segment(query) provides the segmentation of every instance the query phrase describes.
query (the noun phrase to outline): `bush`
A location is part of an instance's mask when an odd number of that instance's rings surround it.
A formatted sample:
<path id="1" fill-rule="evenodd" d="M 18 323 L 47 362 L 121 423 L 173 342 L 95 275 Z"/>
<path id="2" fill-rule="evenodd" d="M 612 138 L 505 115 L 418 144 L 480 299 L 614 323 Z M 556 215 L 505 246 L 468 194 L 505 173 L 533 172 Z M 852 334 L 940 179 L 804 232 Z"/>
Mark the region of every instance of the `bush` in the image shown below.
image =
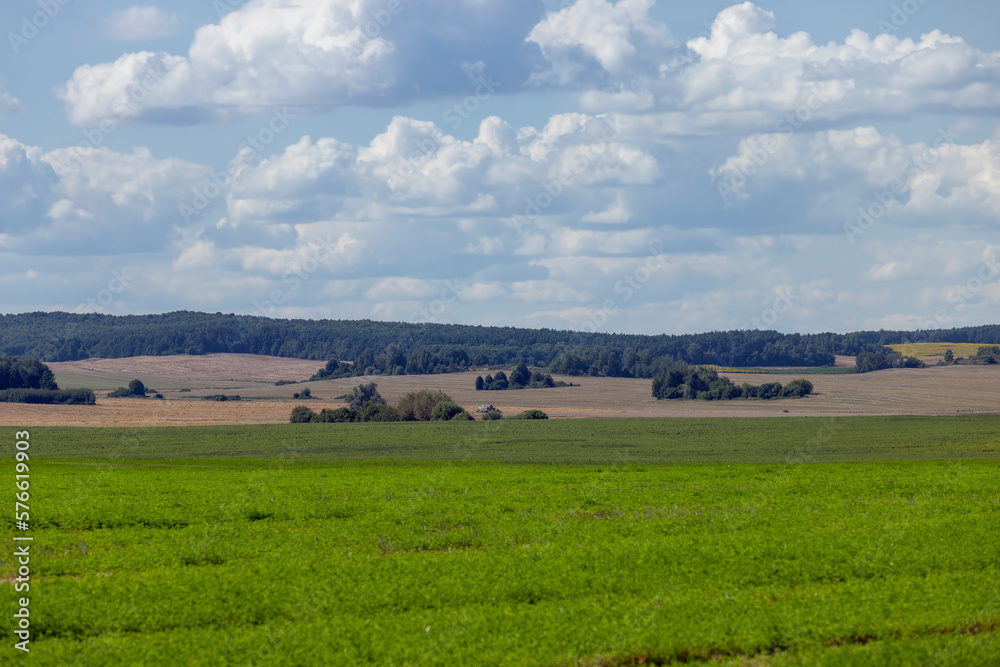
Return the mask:
<path id="1" fill-rule="evenodd" d="M 474 418 L 471 414 L 464 410 L 463 411 L 453 416 L 450 421 L 474 421 Z"/>
<path id="2" fill-rule="evenodd" d="M 217 395 L 206 396 L 201 399 L 203 400 L 224 402 L 229 401 L 240 401 L 241 397 L 238 395 L 233 395 L 215 394 Z"/>
<path id="3" fill-rule="evenodd" d="M 394 422 L 401 421 L 399 413 L 396 408 L 383 404 L 370 403 L 357 412 L 357 421 L 366 422 Z"/>
<path id="4" fill-rule="evenodd" d="M 297 399 L 301 399 L 308 400 L 313 398 L 311 394 L 311 390 L 308 386 L 300 392 L 293 394 L 293 398 Z"/>
<path id="5" fill-rule="evenodd" d="M 549 419 L 548 415 L 543 411 L 536 409 L 531 409 L 509 417 L 509 419 Z"/>
<path id="6" fill-rule="evenodd" d="M 307 423 L 317 421 L 318 415 L 311 409 L 305 406 L 297 406 L 291 411 L 290 423 Z"/>
<path id="7" fill-rule="evenodd" d="M 164 399 L 164 397 L 162 393 L 156 393 L 154 396 L 154 398 L 159 399 Z"/>
<path id="8" fill-rule="evenodd" d="M 813 390 L 813 385 L 810 380 L 802 379 L 795 379 L 786 384 L 783 391 L 783 395 L 787 397 L 802 397 L 811 394 Z"/>
<path id="9" fill-rule="evenodd" d="M 17 388 L 13 389 L 0 390 L 0 402 L 40 404 L 81 404 L 93 405 L 97 401 L 94 392 L 89 389 L 76 389 L 64 390 Z"/>
<path id="10" fill-rule="evenodd" d="M 459 405 L 450 400 L 448 401 L 441 401 L 433 408 L 432 415 L 432 420 L 437 421 L 447 421 L 465 410 Z"/>
<path id="11" fill-rule="evenodd" d="M 442 391 L 432 391 L 427 389 L 408 393 L 401 397 L 397 405 L 401 419 L 405 421 L 431 421 L 434 407 L 439 403 L 445 401 L 451 401 L 450 397 Z"/>
<path id="12" fill-rule="evenodd" d="M 356 412 L 348 408 L 338 408 L 336 409 L 323 409 L 313 421 L 325 423 L 344 423 L 353 422 L 357 420 Z"/>
<path id="13" fill-rule="evenodd" d="M 499 420 L 503 419 L 503 415 L 501 411 L 495 409 L 483 413 L 482 420 Z"/>
<path id="14" fill-rule="evenodd" d="M 138 379 L 134 379 L 129 382 L 128 387 L 120 387 L 107 394 L 108 397 L 113 398 L 121 398 L 146 397 L 146 389 L 142 382 Z"/>
<path id="15" fill-rule="evenodd" d="M 297 381 L 285 380 L 279 380 L 274 383 L 275 386 L 281 386 L 289 384 L 295 384 L 296 382 Z"/>

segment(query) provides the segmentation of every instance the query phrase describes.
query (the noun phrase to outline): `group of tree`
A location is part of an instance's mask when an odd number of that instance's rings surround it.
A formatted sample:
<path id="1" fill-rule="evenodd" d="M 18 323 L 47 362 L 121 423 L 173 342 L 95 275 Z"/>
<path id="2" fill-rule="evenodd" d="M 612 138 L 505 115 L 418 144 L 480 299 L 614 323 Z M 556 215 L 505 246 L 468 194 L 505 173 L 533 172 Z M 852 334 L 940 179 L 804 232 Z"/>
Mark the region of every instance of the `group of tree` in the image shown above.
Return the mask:
<path id="1" fill-rule="evenodd" d="M 681 362 L 676 362 L 663 373 L 654 378 L 652 384 L 652 396 L 659 399 L 714 400 L 759 399 L 767 400 L 781 398 L 802 397 L 812 393 L 814 387 L 810 381 L 803 379 L 795 379 L 783 386 L 777 382 L 754 385 L 747 383 L 738 386 L 728 377 L 720 376 L 716 370 L 707 366 L 694 366 Z"/>
<path id="2" fill-rule="evenodd" d="M 485 379 L 481 376 L 476 377 L 475 386 L 476 391 L 487 390 L 512 390 L 577 386 L 570 383 L 553 380 L 552 376 L 538 371 L 531 372 L 525 363 L 519 363 L 508 377 L 504 371 L 499 371 L 494 375 L 487 375 Z"/>
<path id="3" fill-rule="evenodd" d="M 110 398 L 147 398 L 147 390 L 143 383 L 138 379 L 134 379 L 129 382 L 128 387 L 119 387 L 106 395 Z"/>
<path id="4" fill-rule="evenodd" d="M 474 417 L 442 391 L 424 389 L 403 395 L 395 406 L 389 405 L 381 395 L 375 382 L 356 385 L 347 397 L 348 406 L 334 409 L 324 409 L 318 413 L 303 405 L 293 408 L 290 418 L 291 423 L 389 422 L 406 421 L 473 421 Z M 537 410 L 530 410 L 513 417 L 519 419 L 548 419 L 546 414 Z"/>
<path id="5" fill-rule="evenodd" d="M 94 392 L 89 389 L 76 389 L 60 390 L 52 372 L 46 364 L 34 359 L 19 359 L 15 357 L 0 357 L 0 403 L 67 404 L 94 404 L 96 400 Z"/>
<path id="6" fill-rule="evenodd" d="M 887 347 L 880 347 L 869 351 L 862 352 L 856 356 L 855 369 L 857 373 L 863 373 L 892 368 L 921 368 L 925 366 L 924 362 L 914 356 L 905 356 Z"/>
<path id="7" fill-rule="evenodd" d="M 976 353 L 967 357 L 956 357 L 950 348 L 946 350 L 941 361 L 937 365 L 993 365 L 1000 364 L 1000 346 L 996 345 L 979 346 Z"/>
<path id="8" fill-rule="evenodd" d="M 979 365 L 994 365 L 1000 363 L 1000 346 L 994 345 L 992 346 L 980 346 L 975 355 L 969 358 L 969 363 Z"/>
<path id="9" fill-rule="evenodd" d="M 34 359 L 19 359 L 15 357 L 0 357 L 0 390 L 13 389 L 33 389 L 54 390 L 58 389 L 54 376 L 46 364 Z"/>
<path id="10" fill-rule="evenodd" d="M 376 375 L 440 373 L 506 367 L 520 363 L 556 374 L 651 378 L 661 374 L 676 361 L 732 367 L 790 366 L 823 366 L 832 364 L 835 356 L 877 352 L 882 346 L 910 342 L 946 342 L 1000 345 L 1000 325 L 926 331 L 870 331 L 850 333 L 784 334 L 774 331 L 747 330 L 678 335 L 642 335 L 456 325 L 326 320 L 285 320 L 229 314 L 182 311 L 158 315 L 115 316 L 98 314 L 43 313 L 0 315 L 0 354 L 54 362 L 95 357 L 112 358 L 147 355 L 246 353 L 321 360 L 327 363 L 315 379 Z"/>

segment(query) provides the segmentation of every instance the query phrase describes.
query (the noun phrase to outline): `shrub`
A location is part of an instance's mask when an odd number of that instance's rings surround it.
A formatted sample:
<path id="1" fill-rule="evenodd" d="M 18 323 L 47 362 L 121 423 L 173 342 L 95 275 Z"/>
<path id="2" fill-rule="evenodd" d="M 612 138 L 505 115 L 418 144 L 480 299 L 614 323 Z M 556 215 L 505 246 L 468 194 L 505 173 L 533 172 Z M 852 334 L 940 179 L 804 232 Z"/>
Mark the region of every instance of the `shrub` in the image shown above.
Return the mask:
<path id="1" fill-rule="evenodd" d="M 50 389 L 17 388 L 13 389 L 0 390 L 0 402 L 43 404 L 95 404 L 96 400 L 94 392 L 89 389 L 54 390 Z"/>
<path id="2" fill-rule="evenodd" d="M 461 411 L 461 412 L 453 416 L 450 421 L 474 421 L 474 418 L 471 414 L 464 410 Z"/>
<path id="3" fill-rule="evenodd" d="M 804 379 L 795 379 L 786 384 L 783 391 L 783 395 L 787 397 L 802 397 L 811 394 L 813 390 L 813 385 L 811 381 Z"/>
<path id="4" fill-rule="evenodd" d="M 448 421 L 458 414 L 464 411 L 462 407 L 452 401 L 441 401 L 433 408 L 432 415 L 432 420 L 437 421 Z"/>
<path id="5" fill-rule="evenodd" d="M 203 400 L 224 402 L 229 401 L 240 401 L 241 397 L 238 395 L 233 395 L 215 394 L 217 395 L 206 396 L 201 399 Z"/>
<path id="6" fill-rule="evenodd" d="M 128 387 L 120 387 L 107 394 L 108 397 L 117 398 L 146 397 L 146 389 L 142 382 L 138 379 L 134 379 L 129 382 Z"/>
<path id="7" fill-rule="evenodd" d="M 384 404 L 369 403 L 357 413 L 357 421 L 366 422 L 392 422 L 401 421 L 399 413 L 397 409 L 391 406 Z"/>
<path id="8" fill-rule="evenodd" d="M 509 419 L 549 419 L 548 415 L 543 411 L 536 409 L 531 409 L 509 417 Z"/>
<path id="9" fill-rule="evenodd" d="M 439 403 L 445 401 L 451 401 L 450 397 L 442 391 L 432 391 L 427 389 L 408 393 L 401 397 L 397 405 L 401 419 L 405 421 L 431 421 L 434 407 Z"/>
<path id="10" fill-rule="evenodd" d="M 483 413 L 482 420 L 499 420 L 503 419 L 503 413 L 499 410 L 495 409 Z"/>
<path id="11" fill-rule="evenodd" d="M 312 399 L 311 390 L 308 386 L 300 392 L 293 394 L 293 398 L 298 399 L 303 399 L 305 400 Z"/>
<path id="12" fill-rule="evenodd" d="M 290 423 L 307 423 L 317 421 L 318 415 L 311 409 L 305 406 L 297 406 L 291 411 Z"/>
<path id="13" fill-rule="evenodd" d="M 323 409 L 312 421 L 327 423 L 342 423 L 353 422 L 357 420 L 357 416 L 355 412 L 349 408 L 339 408 L 335 409 Z"/>
<path id="14" fill-rule="evenodd" d="M 162 393 L 156 393 L 154 396 L 154 398 L 159 399 L 164 399 L 164 397 Z"/>
<path id="15" fill-rule="evenodd" d="M 296 382 L 297 381 L 285 380 L 279 380 L 274 383 L 275 386 L 281 386 L 289 384 L 295 384 Z"/>

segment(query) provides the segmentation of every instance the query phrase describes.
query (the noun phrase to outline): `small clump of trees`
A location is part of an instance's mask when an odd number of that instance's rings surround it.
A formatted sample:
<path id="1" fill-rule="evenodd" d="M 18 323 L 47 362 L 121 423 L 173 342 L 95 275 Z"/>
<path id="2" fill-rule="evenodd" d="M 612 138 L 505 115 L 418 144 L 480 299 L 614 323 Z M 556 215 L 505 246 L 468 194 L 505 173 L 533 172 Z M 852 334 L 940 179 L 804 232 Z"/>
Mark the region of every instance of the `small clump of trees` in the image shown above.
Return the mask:
<path id="1" fill-rule="evenodd" d="M 141 381 L 137 379 L 133 379 L 129 383 L 128 387 L 119 387 L 106 395 L 110 398 L 147 398 L 147 389 Z"/>
<path id="2" fill-rule="evenodd" d="M 78 389 L 60 390 L 51 371 L 46 364 L 33 359 L 23 360 L 13 357 L 0 357 L 0 403 L 65 404 L 95 404 L 96 400 L 94 392 L 89 389 Z"/>
<path id="3" fill-rule="evenodd" d="M 233 401 L 242 401 L 241 396 L 235 395 L 215 394 L 217 395 L 204 396 L 201 400 L 214 401 L 224 402 Z"/>
<path id="4" fill-rule="evenodd" d="M 480 391 L 513 390 L 577 386 L 570 383 L 553 380 L 552 376 L 538 371 L 531 372 L 525 363 L 521 363 L 516 366 L 509 377 L 502 371 L 498 371 L 496 375 L 478 376 L 475 383 L 475 390 Z"/>
<path id="5" fill-rule="evenodd" d="M 441 391 L 424 389 L 403 395 L 395 406 L 389 405 L 378 391 L 376 382 L 356 385 L 351 393 L 345 396 L 349 406 L 335 409 L 324 409 L 318 413 L 304 405 L 294 406 L 290 418 L 291 423 L 393 422 L 401 421 L 473 421 L 474 417 L 460 405 L 453 401 L 449 395 Z M 510 418 L 515 419 L 548 419 L 547 415 L 539 410 L 529 410 Z M 495 409 L 483 414 L 483 420 L 502 419 L 502 413 Z"/>
<path id="6" fill-rule="evenodd" d="M 813 384 L 805 379 L 795 379 L 783 386 L 777 382 L 754 385 L 747 383 L 739 386 L 727 377 L 720 376 L 716 370 L 707 366 L 690 366 L 683 362 L 676 362 L 663 373 L 653 379 L 652 396 L 658 399 L 714 400 L 757 399 L 768 400 L 782 398 L 805 397 L 813 392 Z"/>
<path id="7" fill-rule="evenodd" d="M 925 366 L 924 362 L 914 356 L 904 356 L 888 347 L 879 347 L 878 349 L 863 351 L 857 355 L 855 369 L 857 373 L 862 373 L 893 368 L 921 368 Z"/>

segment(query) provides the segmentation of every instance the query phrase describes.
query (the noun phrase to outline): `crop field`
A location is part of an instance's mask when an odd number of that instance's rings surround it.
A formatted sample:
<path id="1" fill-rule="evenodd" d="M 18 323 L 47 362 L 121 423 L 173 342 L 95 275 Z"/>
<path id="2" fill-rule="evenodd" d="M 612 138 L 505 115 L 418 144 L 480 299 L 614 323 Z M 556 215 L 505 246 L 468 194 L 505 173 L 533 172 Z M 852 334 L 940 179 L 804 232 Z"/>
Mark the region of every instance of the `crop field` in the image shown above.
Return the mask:
<path id="1" fill-rule="evenodd" d="M 886 346 L 905 356 L 912 356 L 923 359 L 943 356 L 947 350 L 951 349 L 955 357 L 966 357 L 975 355 L 981 344 L 967 343 L 909 343 L 905 344 L 896 344 Z"/>
<path id="2" fill-rule="evenodd" d="M 108 425 L 133 427 L 187 424 L 274 424 L 286 422 L 293 406 L 301 402 L 292 396 L 308 386 L 315 398 L 307 404 L 315 410 L 344 405 L 339 399 L 360 382 L 376 381 L 383 396 L 392 403 L 405 393 L 423 389 L 442 390 L 467 409 L 489 402 L 507 414 L 538 407 L 554 418 L 615 417 L 756 417 L 1000 413 L 1000 368 L 987 366 L 945 366 L 920 369 L 894 369 L 862 374 L 851 373 L 849 368 L 826 368 L 822 374 L 807 373 L 798 369 L 763 369 L 767 373 L 723 372 L 738 383 L 786 382 L 798 376 L 807 377 L 814 383 L 815 394 L 803 399 L 772 401 L 658 401 L 652 397 L 650 379 L 562 376 L 553 377 L 581 386 L 517 391 L 474 391 L 475 378 L 483 372 L 424 375 L 376 376 L 309 382 L 300 381 L 319 368 L 318 361 L 220 354 L 191 357 L 149 357 L 50 364 L 61 387 L 97 387 L 97 406 L 5 405 L 0 414 L 0 426 L 38 425 L 99 427 Z M 106 390 L 127 384 L 134 377 L 163 394 L 167 400 L 105 398 Z M 203 397 L 220 393 L 241 395 L 244 401 L 220 403 L 199 400 Z M 301 380 L 293 384 L 274 386 L 275 380 Z"/>
<path id="3" fill-rule="evenodd" d="M 142 429 L 32 428 L 32 665 L 178 664 L 611 665 L 666 664 L 755 665 L 996 665 L 1000 619 L 1000 416 L 760 420 L 718 419 L 170 427 Z M 14 609 L 12 549 L 8 538 L 0 551 L 1 603 Z"/>

